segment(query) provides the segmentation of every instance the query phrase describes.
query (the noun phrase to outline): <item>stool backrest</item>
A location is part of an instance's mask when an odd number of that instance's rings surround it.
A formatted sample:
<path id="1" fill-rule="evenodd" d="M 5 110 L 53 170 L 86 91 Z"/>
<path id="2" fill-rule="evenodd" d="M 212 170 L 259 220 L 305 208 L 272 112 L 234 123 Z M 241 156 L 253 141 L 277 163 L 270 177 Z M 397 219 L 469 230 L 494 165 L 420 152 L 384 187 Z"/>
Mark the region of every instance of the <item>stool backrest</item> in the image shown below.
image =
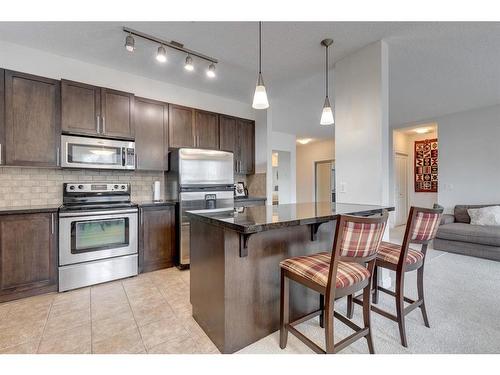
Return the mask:
<path id="1" fill-rule="evenodd" d="M 439 207 L 431 209 L 415 207 L 411 207 L 407 225 L 407 230 L 405 234 L 405 239 L 408 239 L 408 243 L 427 243 L 434 239 L 441 220 L 443 209 Z"/>

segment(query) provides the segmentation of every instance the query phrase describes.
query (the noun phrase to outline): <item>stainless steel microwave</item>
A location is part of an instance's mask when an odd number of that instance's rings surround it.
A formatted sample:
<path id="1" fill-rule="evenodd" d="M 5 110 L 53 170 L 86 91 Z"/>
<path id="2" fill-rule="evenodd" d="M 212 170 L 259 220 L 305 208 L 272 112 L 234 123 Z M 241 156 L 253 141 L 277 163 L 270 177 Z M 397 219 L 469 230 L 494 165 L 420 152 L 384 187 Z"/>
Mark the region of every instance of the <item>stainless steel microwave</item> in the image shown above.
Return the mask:
<path id="1" fill-rule="evenodd" d="M 110 169 L 114 169 L 135 170 L 136 159 L 135 154 L 135 142 L 131 141 L 124 141 L 76 136 L 61 135 L 61 140 L 61 167 L 66 168 Z"/>

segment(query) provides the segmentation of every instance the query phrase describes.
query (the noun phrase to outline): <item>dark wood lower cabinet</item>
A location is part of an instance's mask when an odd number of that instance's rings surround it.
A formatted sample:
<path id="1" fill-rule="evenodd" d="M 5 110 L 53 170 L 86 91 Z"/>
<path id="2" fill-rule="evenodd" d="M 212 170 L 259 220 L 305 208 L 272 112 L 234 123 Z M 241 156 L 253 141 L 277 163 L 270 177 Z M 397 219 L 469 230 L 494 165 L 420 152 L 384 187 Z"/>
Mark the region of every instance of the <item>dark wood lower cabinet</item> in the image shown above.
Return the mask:
<path id="1" fill-rule="evenodd" d="M 167 205 L 169 206 L 147 207 L 140 208 L 140 224 L 139 255 L 139 272 L 148 272 L 174 266 L 176 243 L 175 232 L 175 205 Z"/>
<path id="2" fill-rule="evenodd" d="M 51 213 L 37 213 L 0 215 L 0 302 L 12 300 L 49 292 L 57 290 L 57 212 Z"/>

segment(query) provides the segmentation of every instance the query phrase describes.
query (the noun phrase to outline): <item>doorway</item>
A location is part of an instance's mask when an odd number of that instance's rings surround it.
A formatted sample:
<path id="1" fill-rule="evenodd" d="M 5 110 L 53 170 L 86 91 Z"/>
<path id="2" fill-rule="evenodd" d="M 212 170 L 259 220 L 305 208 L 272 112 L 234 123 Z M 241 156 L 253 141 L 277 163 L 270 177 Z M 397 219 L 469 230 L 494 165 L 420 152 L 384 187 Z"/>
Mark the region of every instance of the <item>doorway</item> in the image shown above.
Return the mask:
<path id="1" fill-rule="evenodd" d="M 396 153 L 394 159 L 394 170 L 395 174 L 394 178 L 395 184 L 394 188 L 395 196 L 395 202 L 396 210 L 395 214 L 396 218 L 395 221 L 395 225 L 398 226 L 406 224 L 408 212 L 408 155 L 401 153 Z"/>
<path id="2" fill-rule="evenodd" d="M 327 160 L 323 161 L 315 161 L 315 202 L 336 202 L 335 191 L 335 164 L 334 160 Z"/>
<path id="3" fill-rule="evenodd" d="M 273 182 L 272 193 L 272 199 L 273 205 L 289 203 L 291 202 L 291 177 L 290 173 L 291 169 L 291 153 L 287 151 L 273 150 L 272 153 L 272 178 Z"/>

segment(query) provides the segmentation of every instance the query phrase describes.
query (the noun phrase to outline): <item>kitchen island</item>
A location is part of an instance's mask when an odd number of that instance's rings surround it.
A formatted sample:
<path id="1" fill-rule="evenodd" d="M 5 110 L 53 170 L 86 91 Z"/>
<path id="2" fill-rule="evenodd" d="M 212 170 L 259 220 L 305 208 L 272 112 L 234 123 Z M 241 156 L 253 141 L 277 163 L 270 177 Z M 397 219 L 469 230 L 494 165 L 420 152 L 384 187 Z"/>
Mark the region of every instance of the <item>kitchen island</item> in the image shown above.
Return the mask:
<path id="1" fill-rule="evenodd" d="M 233 353 L 279 329 L 280 273 L 279 262 L 287 258 L 331 250 L 333 242 L 334 223 L 338 215 L 343 214 L 367 216 L 381 213 L 385 209 L 391 211 L 394 207 L 323 202 L 246 207 L 228 211 L 188 211 L 191 224 L 190 244 L 190 296 L 194 318 L 222 353 Z M 295 283 L 290 283 L 290 316 L 292 320 L 319 309 L 319 294 Z"/>

